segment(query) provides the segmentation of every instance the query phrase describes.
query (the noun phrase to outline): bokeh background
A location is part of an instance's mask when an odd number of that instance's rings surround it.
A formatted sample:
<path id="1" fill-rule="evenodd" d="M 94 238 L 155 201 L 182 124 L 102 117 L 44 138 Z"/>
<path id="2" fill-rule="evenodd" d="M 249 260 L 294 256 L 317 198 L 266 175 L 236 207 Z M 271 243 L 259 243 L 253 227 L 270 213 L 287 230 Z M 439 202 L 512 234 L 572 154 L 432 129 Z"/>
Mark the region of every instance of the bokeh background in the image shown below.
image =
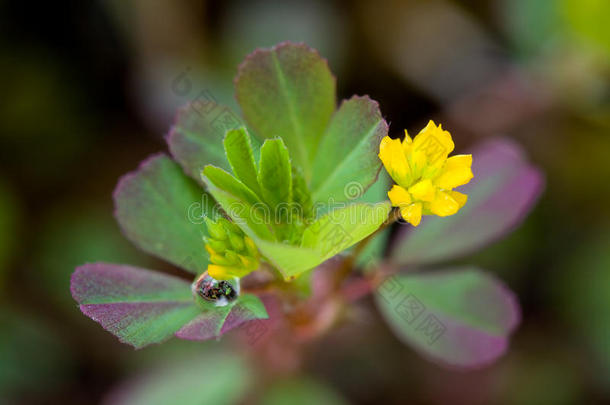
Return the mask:
<path id="1" fill-rule="evenodd" d="M 0 4 L 0 360 L 0 404 L 112 404 L 118 401 L 146 404 L 302 403 L 339 404 L 589 404 L 610 402 L 610 26 L 610 0 L 531 0 L 221 1 L 167 0 L 28 2 L 2 0 Z M 525 316 L 508 353 L 490 368 L 464 373 L 449 371 L 427 362 L 392 336 L 368 300 L 363 301 L 354 320 L 305 348 L 307 355 L 298 373 L 260 381 L 255 364 L 225 343 L 173 341 L 137 352 L 122 344 L 79 311 L 69 292 L 69 276 L 77 264 L 100 260 L 177 271 L 137 251 L 122 236 L 114 220 L 111 194 L 118 178 L 151 153 L 166 149 L 163 139 L 177 107 L 208 91 L 219 101 L 235 106 L 232 81 L 240 61 L 256 47 L 267 47 L 284 40 L 303 41 L 322 52 L 337 77 L 339 98 L 366 93 L 378 101 L 395 137 L 405 128 L 416 133 L 430 117 L 444 123 L 462 150 L 487 137 L 501 134 L 517 140 L 546 175 L 547 189 L 529 218 L 514 233 L 468 260 L 498 275 L 519 295 Z"/>

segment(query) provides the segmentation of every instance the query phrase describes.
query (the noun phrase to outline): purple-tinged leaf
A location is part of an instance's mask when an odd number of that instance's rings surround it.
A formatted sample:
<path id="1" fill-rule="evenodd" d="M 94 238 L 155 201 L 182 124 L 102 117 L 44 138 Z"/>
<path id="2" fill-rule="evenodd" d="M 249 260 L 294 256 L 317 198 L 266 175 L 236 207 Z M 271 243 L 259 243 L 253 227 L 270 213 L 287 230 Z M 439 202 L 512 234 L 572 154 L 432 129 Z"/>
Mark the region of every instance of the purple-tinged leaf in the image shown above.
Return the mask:
<path id="1" fill-rule="evenodd" d="M 306 180 L 311 180 L 313 161 L 316 156 L 317 146 L 335 108 L 335 80 L 330 71 L 327 62 L 314 50 L 303 44 L 284 42 L 270 49 L 259 49 L 249 55 L 239 68 L 239 73 L 235 80 L 236 96 L 247 122 L 263 139 L 281 136 L 286 143 L 296 165 L 303 169 Z"/>
<path id="2" fill-rule="evenodd" d="M 170 337 L 185 324 L 201 313 L 201 309 L 196 305 L 191 292 L 189 283 L 178 278 L 152 271 L 124 265 L 101 263 L 92 263 L 78 267 L 72 275 L 71 284 L 72 297 L 79 303 L 82 312 L 119 338 L 121 342 L 130 344 L 136 348 L 141 348 L 149 344 L 162 342 Z"/>
<path id="3" fill-rule="evenodd" d="M 210 311 L 206 311 L 202 313 L 176 332 L 176 336 L 183 339 L 192 340 L 206 340 L 219 337 L 230 330 L 239 326 L 246 322 L 258 319 L 266 319 L 268 316 L 264 305 L 256 296 L 247 294 L 242 296 L 236 301 L 223 307 L 215 307 Z"/>
<path id="4" fill-rule="evenodd" d="M 428 273 L 408 275 L 395 275 L 384 281 L 376 291 L 375 298 L 382 315 L 398 338 L 415 349 L 425 357 L 449 367 L 462 368 L 474 368 L 486 365 L 494 361 L 506 351 L 509 343 L 509 336 L 520 321 L 520 311 L 517 299 L 513 293 L 493 276 L 473 268 L 460 268 Z"/>
<path id="5" fill-rule="evenodd" d="M 239 116 L 228 107 L 218 104 L 214 101 L 210 100 L 205 102 L 195 102 L 188 104 L 179 110 L 175 122 L 166 138 L 170 152 L 174 158 L 184 168 L 185 172 L 197 181 L 202 182 L 200 175 L 202 169 L 209 164 L 220 167 L 226 170 L 230 170 L 230 166 L 225 154 L 223 143 L 226 131 L 239 127 L 243 125 Z"/>
<path id="6" fill-rule="evenodd" d="M 122 177 L 114 191 L 115 215 L 125 235 L 136 245 L 143 250 L 196 274 L 203 272 L 209 263 L 202 239 L 206 231 L 203 215 L 214 217 L 214 202 L 212 197 L 201 189 L 194 181 L 185 175 L 180 166 L 162 153 L 151 157 L 142 163 L 137 170 Z"/>
<path id="7" fill-rule="evenodd" d="M 469 184 L 459 188 L 459 191 L 468 195 L 468 203 L 456 214 L 449 217 L 425 217 L 417 228 L 405 227 L 399 235 L 391 251 L 391 258 L 394 263 L 403 265 L 428 264 L 459 257 L 477 250 L 495 241 L 516 227 L 525 217 L 535 203 L 543 188 L 544 180 L 541 171 L 527 162 L 520 147 L 508 139 L 495 139 L 484 143 L 472 151 L 474 177 Z"/>
<path id="8" fill-rule="evenodd" d="M 367 189 L 377 178 L 381 166 L 381 162 L 378 157 L 379 144 L 388 131 L 388 125 L 382 117 L 377 103 L 366 96 L 356 96 L 344 101 L 331 119 L 329 126 L 320 142 L 319 151 L 325 156 L 315 160 L 311 185 L 312 197 L 315 202 L 328 203 L 331 198 L 338 202 L 352 200 L 362 196 Z"/>

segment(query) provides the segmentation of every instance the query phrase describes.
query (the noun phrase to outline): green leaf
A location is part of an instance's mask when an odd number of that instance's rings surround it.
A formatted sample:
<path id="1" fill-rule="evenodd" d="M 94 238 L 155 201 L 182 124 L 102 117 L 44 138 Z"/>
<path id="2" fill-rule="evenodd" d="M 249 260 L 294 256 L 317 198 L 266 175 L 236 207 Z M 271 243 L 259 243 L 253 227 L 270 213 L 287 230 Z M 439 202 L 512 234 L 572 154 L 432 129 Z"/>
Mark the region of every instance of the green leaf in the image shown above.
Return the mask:
<path id="1" fill-rule="evenodd" d="M 376 204 L 362 203 L 348 205 L 347 207 L 333 210 L 319 219 L 308 227 L 303 234 L 302 247 L 315 249 L 324 254 L 327 258 L 333 256 L 341 251 L 358 242 L 377 230 L 382 223 L 386 220 L 391 209 L 391 205 L 387 200 Z"/>
<path id="2" fill-rule="evenodd" d="M 211 303 L 203 302 L 202 305 L 204 311 L 179 330 L 175 335 L 181 339 L 194 340 L 205 340 L 219 337 L 223 334 L 249 321 L 267 319 L 268 315 L 264 305 L 257 296 L 248 294 L 240 295 L 238 299 L 224 306 L 216 306 Z"/>
<path id="3" fill-rule="evenodd" d="M 117 219 L 125 235 L 141 249 L 196 274 L 203 272 L 208 264 L 207 254 L 203 248 L 202 237 L 206 231 L 203 216 L 215 217 L 214 202 L 210 195 L 203 191 L 195 182 L 185 175 L 180 166 L 162 154 L 151 157 L 142 163 L 137 170 L 122 177 L 115 190 L 114 197 Z"/>
<path id="4" fill-rule="evenodd" d="M 264 200 L 272 209 L 277 216 L 278 206 L 282 203 L 290 204 L 292 201 L 292 173 L 290 159 L 288 151 L 281 138 L 277 139 L 267 139 L 264 143 L 261 149 L 261 156 L 259 165 L 258 180 L 262 190 Z"/>
<path id="5" fill-rule="evenodd" d="M 218 351 L 215 347 L 214 352 L 195 353 L 169 360 L 165 359 L 151 370 L 120 386 L 107 397 L 105 403 L 116 405 L 165 405 L 169 404 L 192 405 L 212 404 L 217 405 L 234 405 L 244 397 L 252 379 L 251 370 L 242 358 L 224 351 Z"/>
<path id="6" fill-rule="evenodd" d="M 274 234 L 270 225 L 269 212 L 269 208 L 249 189 L 245 185 L 228 173 L 221 169 L 213 166 L 207 166 L 202 173 L 203 179 L 207 185 L 209 191 L 215 199 L 234 222 L 249 236 L 254 239 L 275 240 Z"/>
<path id="7" fill-rule="evenodd" d="M 301 246 L 296 246 L 270 242 L 254 238 L 255 242 L 262 253 L 282 274 L 287 280 L 295 277 L 306 271 L 311 269 L 363 239 L 375 231 L 385 221 L 391 208 L 390 203 L 386 201 L 378 204 L 354 204 L 344 208 L 335 210 L 321 218 L 309 226 L 304 232 Z"/>
<path id="8" fill-rule="evenodd" d="M 381 259 L 388 244 L 388 240 L 390 235 L 391 227 L 387 227 L 386 229 L 375 235 L 375 237 L 367 244 L 358 257 L 356 263 L 358 267 L 365 267 Z M 387 193 L 391 184 L 389 176 L 386 171 L 381 171 L 377 181 L 364 193 L 365 194 L 354 202 L 378 203 L 387 199 Z"/>
<path id="9" fill-rule="evenodd" d="M 249 294 L 244 294 L 246 295 L 241 295 L 236 303 L 239 306 L 244 310 L 250 313 L 249 319 L 267 319 L 268 315 L 265 306 L 257 296 Z"/>
<path id="10" fill-rule="evenodd" d="M 262 202 L 255 193 L 242 182 L 226 171 L 215 166 L 207 165 L 204 169 L 202 173 L 208 187 L 212 184 L 216 187 L 228 192 L 246 203 L 251 204 L 262 203 Z"/>
<path id="11" fill-rule="evenodd" d="M 293 378 L 275 382 L 264 395 L 260 403 L 264 405 L 282 405 L 286 404 L 297 405 L 308 405 L 312 404 L 321 405 L 346 405 L 347 403 L 343 398 L 330 387 L 310 379 L 306 378 Z"/>
<path id="12" fill-rule="evenodd" d="M 210 99 L 205 102 L 202 98 L 201 102 L 193 102 L 180 109 L 175 122 L 166 139 L 170 151 L 173 156 L 190 176 L 199 182 L 201 181 L 200 174 L 205 165 L 210 164 L 226 169 L 230 169 L 223 148 L 222 142 L 227 130 L 241 127 L 243 124 L 239 116 L 228 107 L 218 104 Z"/>
<path id="13" fill-rule="evenodd" d="M 294 204 L 299 207 L 301 212 L 306 219 L 311 217 L 312 213 L 312 200 L 310 192 L 302 172 L 302 169 L 296 166 L 292 166 L 292 196 Z"/>
<path id="14" fill-rule="evenodd" d="M 372 100 L 367 96 L 361 97 L 355 96 L 343 103 L 334 115 L 320 143 L 318 150 L 324 157 L 315 160 L 311 185 L 313 200 L 317 202 L 328 202 L 331 198 L 335 201 L 347 201 L 362 196 L 367 189 L 374 183 L 381 167 L 381 162 L 378 157 L 379 145 L 382 138 L 388 134 L 388 126 L 380 113 L 378 103 Z"/>
<path id="15" fill-rule="evenodd" d="M 520 322 L 520 312 L 517 300 L 513 293 L 494 277 L 474 268 L 459 268 L 420 274 L 392 276 L 380 285 L 375 294 L 377 304 L 383 316 L 398 338 L 432 360 L 453 367 L 466 368 L 479 367 L 493 362 L 506 351 L 510 334 Z"/>
<path id="16" fill-rule="evenodd" d="M 101 263 L 92 263 L 78 267 L 72 275 L 71 284 L 72 297 L 78 302 L 83 313 L 100 324 L 107 330 L 119 338 L 121 342 L 130 344 L 137 349 L 153 343 L 159 343 L 169 338 L 182 327 L 201 313 L 201 309 L 196 305 L 191 292 L 190 283 L 175 277 L 156 272 L 124 265 Z"/>
<path id="17" fill-rule="evenodd" d="M 246 129 L 243 127 L 238 129 L 228 131 L 224 140 L 224 149 L 234 175 L 257 195 L 262 196 L 257 177 L 257 171 L 252 146 L 251 139 Z"/>
<path id="18" fill-rule="evenodd" d="M 153 343 L 160 343 L 175 334 L 179 338 L 194 340 L 204 340 L 220 336 L 224 333 L 248 321 L 267 318 L 267 313 L 263 304 L 256 296 L 245 294 L 224 306 L 217 306 L 212 303 L 202 300 L 196 302 L 192 294 L 190 283 L 179 278 L 148 270 L 129 266 L 103 263 L 93 263 L 78 267 L 73 274 L 71 281 L 71 291 L 74 299 L 79 303 L 81 311 L 124 342 L 140 348 Z"/>
<path id="19" fill-rule="evenodd" d="M 295 164 L 301 167 L 307 180 L 311 179 L 313 162 L 317 151 L 317 146 L 335 108 L 335 80 L 331 73 L 325 60 L 315 51 L 303 44 L 294 44 L 286 42 L 269 49 L 259 49 L 249 55 L 240 67 L 236 82 L 236 96 L 248 124 L 263 138 L 282 137 L 292 153 Z"/>
<path id="20" fill-rule="evenodd" d="M 312 249 L 281 243 L 265 241 L 261 239 L 253 238 L 260 251 L 270 263 L 280 271 L 286 280 L 290 280 L 298 276 L 302 273 L 313 268 L 322 263 L 325 259 L 320 253 Z"/>

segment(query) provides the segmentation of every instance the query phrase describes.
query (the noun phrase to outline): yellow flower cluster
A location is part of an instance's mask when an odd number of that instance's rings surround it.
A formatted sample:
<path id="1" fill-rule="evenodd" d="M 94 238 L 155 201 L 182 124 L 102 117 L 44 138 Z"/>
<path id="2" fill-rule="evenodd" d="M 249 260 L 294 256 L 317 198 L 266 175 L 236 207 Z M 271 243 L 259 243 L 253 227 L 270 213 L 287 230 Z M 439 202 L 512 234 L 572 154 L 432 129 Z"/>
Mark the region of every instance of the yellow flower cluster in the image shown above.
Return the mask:
<path id="1" fill-rule="evenodd" d="M 209 237 L 204 237 L 205 247 L 209 255 L 210 261 L 207 268 L 207 273 L 213 278 L 219 280 L 224 280 L 231 279 L 235 277 L 240 278 L 245 276 L 259 267 L 259 253 L 252 239 L 245 235 L 239 227 L 231 222 L 223 218 L 218 218 L 216 222 L 204 217 L 209 235 Z"/>
<path id="2" fill-rule="evenodd" d="M 444 217 L 455 214 L 467 201 L 467 195 L 452 190 L 457 187 L 468 183 L 474 177 L 471 169 L 472 161 L 472 155 L 458 155 L 447 157 L 454 150 L 454 144 L 449 132 L 442 129 L 441 125 L 437 126 L 431 119 L 426 127 L 421 130 L 412 140 L 405 129 L 405 138 L 402 142 L 398 139 L 392 139 L 387 136 L 381 140 L 379 156 L 389 174 L 396 183 L 387 194 L 393 206 L 399 207 L 401 215 L 405 220 L 415 226 L 419 225 L 422 215 L 436 215 Z"/>

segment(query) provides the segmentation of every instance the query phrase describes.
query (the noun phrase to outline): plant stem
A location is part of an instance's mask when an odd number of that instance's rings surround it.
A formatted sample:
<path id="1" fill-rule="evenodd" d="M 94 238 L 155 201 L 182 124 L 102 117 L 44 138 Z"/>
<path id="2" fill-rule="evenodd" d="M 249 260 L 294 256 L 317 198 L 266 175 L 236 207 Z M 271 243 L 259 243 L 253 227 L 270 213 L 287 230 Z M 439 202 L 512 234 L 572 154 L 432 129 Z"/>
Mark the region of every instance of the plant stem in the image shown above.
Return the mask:
<path id="1" fill-rule="evenodd" d="M 352 254 L 347 257 L 340 268 L 337 272 L 334 282 L 334 287 L 339 288 L 342 283 L 352 271 L 355 261 L 372 239 L 400 218 L 400 210 L 397 208 L 393 208 L 384 222 L 376 231 L 357 244 L 352 253 Z"/>

